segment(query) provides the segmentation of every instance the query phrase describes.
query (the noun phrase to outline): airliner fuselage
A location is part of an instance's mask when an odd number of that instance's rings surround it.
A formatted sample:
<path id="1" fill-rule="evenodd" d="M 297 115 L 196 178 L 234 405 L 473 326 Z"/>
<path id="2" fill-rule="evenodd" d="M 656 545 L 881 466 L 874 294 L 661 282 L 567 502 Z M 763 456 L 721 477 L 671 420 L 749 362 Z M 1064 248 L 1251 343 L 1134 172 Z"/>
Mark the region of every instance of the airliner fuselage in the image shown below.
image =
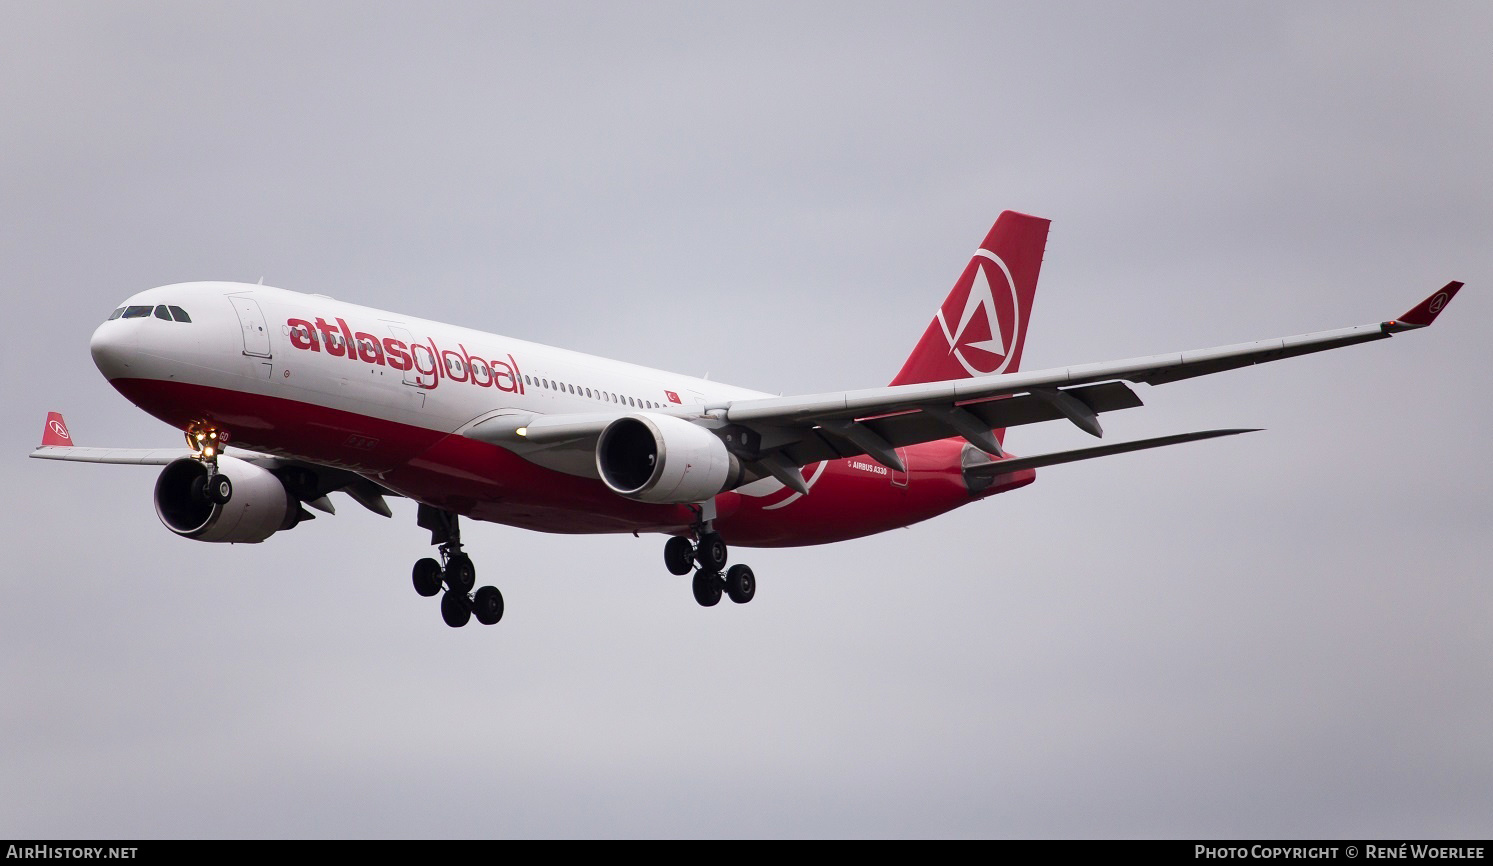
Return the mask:
<path id="1" fill-rule="evenodd" d="M 467 517 L 553 533 L 686 532 L 699 518 L 691 505 L 642 503 L 619 496 L 600 481 L 586 453 L 569 462 L 570 473 L 544 467 L 505 448 L 465 437 L 462 429 L 494 414 L 563 415 L 602 412 L 650 412 L 698 419 L 714 404 L 773 395 L 288 290 L 229 282 L 195 282 L 154 288 L 131 296 L 92 336 L 94 362 L 117 390 L 142 409 L 178 429 L 206 421 L 228 432 L 232 446 L 344 469 L 372 478 L 402 495 Z M 842 541 L 925 520 L 983 496 L 1031 482 L 1033 470 L 972 492 L 961 471 L 964 440 L 947 439 L 899 448 L 905 467 L 898 471 L 861 456 L 804 466 L 808 497 L 769 477 L 715 496 L 717 530 L 731 545 L 788 546 Z M 190 322 L 157 316 L 183 310 Z"/>

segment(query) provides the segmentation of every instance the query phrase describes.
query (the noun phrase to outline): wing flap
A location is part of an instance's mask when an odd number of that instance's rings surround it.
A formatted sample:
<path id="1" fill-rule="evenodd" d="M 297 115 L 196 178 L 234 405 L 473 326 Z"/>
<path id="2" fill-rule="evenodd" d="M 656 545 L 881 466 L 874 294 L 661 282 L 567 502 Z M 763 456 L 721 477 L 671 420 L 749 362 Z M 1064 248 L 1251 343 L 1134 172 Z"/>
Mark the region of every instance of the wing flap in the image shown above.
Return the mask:
<path id="1" fill-rule="evenodd" d="M 1050 400 L 1034 394 L 1022 394 L 959 404 L 958 407 L 974 415 L 987 429 L 1006 428 L 1065 418 L 1060 409 Z M 895 448 L 962 435 L 934 413 L 915 411 L 859 420 L 861 424 Z M 782 450 L 799 466 L 828 459 L 856 456 L 866 452 L 830 431 L 830 435 L 807 436 Z M 1093 412 L 1100 413 L 1141 406 L 1142 402 L 1129 386 L 1121 382 L 1109 382 L 1061 391 L 1086 404 Z"/>

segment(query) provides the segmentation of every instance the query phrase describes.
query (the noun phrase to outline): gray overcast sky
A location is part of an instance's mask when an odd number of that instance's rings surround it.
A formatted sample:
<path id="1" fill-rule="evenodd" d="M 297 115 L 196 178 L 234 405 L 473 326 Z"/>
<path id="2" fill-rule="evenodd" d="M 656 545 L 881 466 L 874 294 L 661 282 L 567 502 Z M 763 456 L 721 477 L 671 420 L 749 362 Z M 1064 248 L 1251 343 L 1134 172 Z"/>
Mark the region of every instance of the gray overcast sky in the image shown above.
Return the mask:
<path id="1" fill-rule="evenodd" d="M 749 3 L 5 3 L 0 40 L 0 276 L 11 317 L 4 353 L 5 602 L 0 612 L 0 835 L 50 837 L 255 836 L 1488 836 L 1493 830 L 1493 593 L 1490 589 L 1489 322 L 1493 171 L 1492 7 L 1485 3 Z M 661 538 L 545 536 L 487 524 L 467 529 L 480 580 L 502 587 L 509 613 L 497 628 L 448 629 L 409 585 L 409 565 L 430 550 L 407 501 L 389 522 L 339 498 L 339 513 L 250 547 L 177 540 L 152 514 L 152 470 L 27 461 L 48 409 L 62 409 L 81 444 L 172 446 L 178 436 L 113 393 L 87 357 L 89 333 L 130 292 L 186 279 L 255 280 L 784 393 L 880 385 L 892 376 L 995 215 L 1009 207 L 1055 220 L 1023 363 L 1038 368 L 1291 334 L 1394 317 L 1450 278 L 1469 285 L 1431 332 L 1139 392 L 1148 407 L 1105 417 L 1115 440 L 1216 426 L 1262 426 L 1269 432 L 1042 470 L 1037 484 L 902 532 L 816 549 L 733 552 L 761 581 L 753 604 L 702 610 L 661 564 Z M 1017 454 L 1086 444 L 1065 424 L 1013 431 Z"/>

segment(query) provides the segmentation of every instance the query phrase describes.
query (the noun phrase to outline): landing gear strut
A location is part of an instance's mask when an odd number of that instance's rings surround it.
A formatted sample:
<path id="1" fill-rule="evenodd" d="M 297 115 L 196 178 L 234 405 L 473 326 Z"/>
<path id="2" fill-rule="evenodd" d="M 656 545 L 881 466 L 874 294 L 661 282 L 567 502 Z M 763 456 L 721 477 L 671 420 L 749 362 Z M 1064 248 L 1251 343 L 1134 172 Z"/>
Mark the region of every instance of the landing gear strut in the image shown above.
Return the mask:
<path id="1" fill-rule="evenodd" d="M 229 438 L 228 432 L 204 421 L 193 421 L 186 427 L 185 435 L 188 446 L 193 456 L 207 468 L 207 474 L 194 485 L 192 493 L 201 501 L 224 506 L 232 499 L 233 485 L 227 475 L 218 473 L 218 457 Z"/>
<path id="2" fill-rule="evenodd" d="M 727 545 L 713 527 L 714 511 L 713 502 L 696 507 L 699 519 L 692 528 L 698 542 L 694 544 L 685 536 L 674 536 L 665 543 L 664 556 L 666 567 L 671 573 L 682 576 L 691 572 L 696 563 L 699 567 L 691 581 L 692 592 L 698 604 L 707 608 L 718 604 L 723 593 L 736 603 L 743 604 L 751 601 L 755 594 L 756 582 L 751 568 L 743 564 L 738 564 L 725 571 L 728 555 Z"/>
<path id="3" fill-rule="evenodd" d="M 435 596 L 445 587 L 441 602 L 442 618 L 448 626 L 455 628 L 463 627 L 473 617 L 486 626 L 497 623 L 503 615 L 504 603 L 500 591 L 494 586 L 483 586 L 470 595 L 476 580 L 475 567 L 469 556 L 462 551 L 458 518 L 455 513 L 423 505 L 419 506 L 417 523 L 432 532 L 431 543 L 438 546 L 439 560 L 427 557 L 416 562 L 412 574 L 412 582 L 417 593 L 425 597 Z"/>

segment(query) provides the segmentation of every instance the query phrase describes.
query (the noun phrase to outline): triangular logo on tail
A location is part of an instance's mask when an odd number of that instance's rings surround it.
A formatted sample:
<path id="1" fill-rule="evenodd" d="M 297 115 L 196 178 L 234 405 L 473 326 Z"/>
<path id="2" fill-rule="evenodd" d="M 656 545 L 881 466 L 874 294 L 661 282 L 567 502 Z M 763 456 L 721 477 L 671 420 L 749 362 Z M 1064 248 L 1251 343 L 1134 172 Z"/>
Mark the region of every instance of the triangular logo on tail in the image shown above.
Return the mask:
<path id="1" fill-rule="evenodd" d="M 939 308 L 923 336 L 891 384 L 896 385 L 950 380 L 1018 372 L 1050 221 L 1010 211 L 1001 214 Z"/>
<path id="2" fill-rule="evenodd" d="M 957 287 L 936 315 L 948 343 L 950 353 L 970 376 L 989 375 L 1004 372 L 1013 357 L 1006 347 L 1020 342 L 1020 302 L 1008 268 L 994 253 L 981 249 L 972 262 L 973 272 L 956 329 L 950 331 L 946 309 L 959 304 Z M 991 271 L 995 272 L 996 289 L 992 287 Z"/>

